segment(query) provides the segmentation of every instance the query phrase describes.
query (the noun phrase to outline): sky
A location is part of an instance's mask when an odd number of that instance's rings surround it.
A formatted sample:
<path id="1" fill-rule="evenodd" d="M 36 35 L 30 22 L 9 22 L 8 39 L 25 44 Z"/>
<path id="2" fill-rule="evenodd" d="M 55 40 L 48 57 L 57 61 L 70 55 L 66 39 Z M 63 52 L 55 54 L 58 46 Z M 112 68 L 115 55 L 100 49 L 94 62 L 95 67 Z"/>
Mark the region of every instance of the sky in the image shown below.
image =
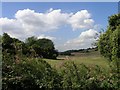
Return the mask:
<path id="1" fill-rule="evenodd" d="M 92 1 L 88 0 L 74 0 L 74 2 L 119 2 L 119 0 L 90 0 Z M 29 0 L 29 2 L 73 2 L 73 0 Z M 3 2 L 28 2 L 28 0 L 16 0 L 18 1 L 14 0 L 0 0 Z"/>
<path id="2" fill-rule="evenodd" d="M 13 2 L 6 2 L 2 3 L 2 16 L 0 16 L 0 26 L 2 26 L 2 30 L 3 32 L 7 32 L 11 37 L 14 37 L 19 39 L 23 41 L 27 38 L 31 36 L 34 36 L 38 38 L 38 39 L 45 38 L 51 39 L 54 43 L 55 44 L 55 48 L 60 51 L 63 51 L 71 49 L 80 49 L 92 47 L 92 43 L 96 41 L 96 37 L 103 28 L 105 31 L 108 25 L 108 17 L 114 14 L 118 14 L 118 3 L 116 2 L 73 2 L 63 2 L 59 3 L 51 2 L 35 2 L 37 3 L 29 2 Z"/>

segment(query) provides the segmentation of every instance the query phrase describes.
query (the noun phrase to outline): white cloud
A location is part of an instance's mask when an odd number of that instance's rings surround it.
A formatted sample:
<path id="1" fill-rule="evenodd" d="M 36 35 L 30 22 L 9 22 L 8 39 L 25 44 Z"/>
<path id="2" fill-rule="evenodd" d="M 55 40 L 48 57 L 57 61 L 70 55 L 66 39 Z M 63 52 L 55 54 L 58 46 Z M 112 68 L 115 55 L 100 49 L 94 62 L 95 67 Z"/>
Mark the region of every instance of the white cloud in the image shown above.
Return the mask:
<path id="1" fill-rule="evenodd" d="M 79 29 L 84 29 L 91 28 L 93 25 L 94 21 L 91 17 L 90 13 L 86 10 L 82 10 L 77 12 L 78 13 L 66 13 L 61 11 L 61 9 L 52 10 L 54 9 L 52 8 L 49 9 L 49 10 L 43 13 L 35 12 L 34 10 L 26 9 L 22 10 L 18 10 L 15 15 L 15 18 L 13 19 L 4 18 L 0 18 L 0 26 L 2 26 L 2 28 L 3 32 L 7 32 L 8 33 L 12 36 L 17 38 L 21 38 L 22 39 L 32 35 L 32 36 L 35 35 L 40 36 L 38 35 L 42 33 L 40 32 L 54 31 L 52 30 L 60 29 L 58 28 L 67 24 L 72 25 L 70 26 L 74 29 L 73 30 L 77 29 L 81 30 Z"/>
<path id="2" fill-rule="evenodd" d="M 9 33 L 12 37 L 17 37 L 17 38 L 21 37 L 21 36 L 23 33 L 24 32 L 23 27 L 22 27 L 20 22 L 19 22 L 15 19 L 1 18 L 0 19 L 0 27 L 2 27 L 2 31 L 5 32 Z M 21 31 L 22 31 L 22 32 L 21 33 Z"/>
<path id="3" fill-rule="evenodd" d="M 69 18 L 69 14 L 65 13 L 63 13 L 62 14 L 61 9 L 55 10 L 50 9 L 50 11 L 45 13 L 38 13 L 33 10 L 27 9 L 23 10 L 19 10 L 15 15 L 16 19 L 20 21 L 18 22 L 22 22 L 24 24 L 24 28 L 28 30 L 29 31 L 35 31 L 33 30 L 40 31 L 44 31 L 42 32 L 56 29 L 58 29 L 58 27 L 65 23 L 68 18 Z"/>
<path id="4" fill-rule="evenodd" d="M 90 13 L 86 10 L 83 10 L 79 11 L 71 16 L 69 20 L 68 21 L 71 25 L 73 29 L 73 30 L 80 29 L 89 29 L 93 27 L 94 25 L 94 21 L 95 20 L 91 19 L 91 17 Z"/>
<path id="5" fill-rule="evenodd" d="M 70 49 L 76 49 L 85 48 L 92 47 L 92 45 L 91 44 L 96 41 L 96 38 L 95 38 L 98 33 L 97 31 L 93 29 L 89 29 L 89 30 L 83 32 L 77 37 L 71 40 L 69 40 L 63 45 L 57 47 L 58 49 L 59 47 L 61 51 L 66 50 L 70 50 L 68 49 L 72 50 Z"/>
<path id="6" fill-rule="evenodd" d="M 38 39 L 40 39 L 47 38 L 45 39 L 55 40 L 56 38 L 55 37 L 47 36 L 43 34 L 39 36 L 38 35 Z"/>
<path id="7" fill-rule="evenodd" d="M 49 12 L 42 13 L 38 13 L 33 10 L 27 9 L 23 9 L 25 10 L 18 10 L 15 15 L 15 19 L 1 18 L 0 19 L 0 25 L 2 28 L 3 32 L 7 32 L 8 33 L 13 37 L 21 38 L 25 38 L 32 35 L 32 36 L 38 34 L 38 35 L 42 33 L 40 32 L 45 32 L 55 30 L 59 28 L 60 26 L 65 24 L 68 19 L 70 15 L 71 14 L 66 13 L 62 13 L 60 8 L 56 10 L 50 9 Z"/>

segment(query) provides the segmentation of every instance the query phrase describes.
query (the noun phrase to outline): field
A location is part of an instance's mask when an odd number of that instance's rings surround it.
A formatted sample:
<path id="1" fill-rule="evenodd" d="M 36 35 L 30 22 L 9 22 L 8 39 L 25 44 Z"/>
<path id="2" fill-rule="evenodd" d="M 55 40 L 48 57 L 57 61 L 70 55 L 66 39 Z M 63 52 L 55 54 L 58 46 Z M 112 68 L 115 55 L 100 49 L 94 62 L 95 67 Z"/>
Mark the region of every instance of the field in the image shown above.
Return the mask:
<path id="1" fill-rule="evenodd" d="M 57 60 L 49 59 L 43 59 L 46 61 L 53 67 L 57 68 L 58 69 L 62 67 L 62 66 L 65 62 L 70 61 L 71 62 L 72 61 L 76 64 L 84 64 L 91 67 L 97 65 L 101 68 L 105 70 L 109 70 L 109 62 L 106 60 L 108 59 L 106 59 L 100 55 L 98 51 L 93 51 L 95 52 L 81 53 L 72 53 L 72 56 L 68 56 L 62 55 L 63 56 L 58 56 Z"/>

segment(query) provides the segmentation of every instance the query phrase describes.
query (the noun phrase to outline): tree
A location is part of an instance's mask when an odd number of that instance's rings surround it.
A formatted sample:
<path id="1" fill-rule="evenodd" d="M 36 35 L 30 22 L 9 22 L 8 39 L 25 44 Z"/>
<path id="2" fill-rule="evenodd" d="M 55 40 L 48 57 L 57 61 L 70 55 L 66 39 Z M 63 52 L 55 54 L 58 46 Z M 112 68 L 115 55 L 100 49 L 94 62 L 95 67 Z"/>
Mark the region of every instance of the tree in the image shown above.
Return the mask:
<path id="1" fill-rule="evenodd" d="M 37 56 L 36 55 L 35 49 L 34 45 L 35 47 L 37 40 L 37 38 L 33 36 L 31 37 L 30 37 L 26 39 L 24 47 L 26 48 L 24 48 L 25 50 L 27 55 L 31 55 L 33 57 Z"/>
<path id="2" fill-rule="evenodd" d="M 38 53 L 40 54 L 41 53 L 44 58 L 47 58 L 56 59 L 57 55 L 57 51 L 55 50 L 53 42 L 51 40 L 47 39 L 43 38 L 45 39 L 38 39 L 37 44 L 38 44 L 40 49 L 42 52 Z"/>
<path id="3" fill-rule="evenodd" d="M 120 71 L 120 25 L 118 26 L 117 27 L 113 33 L 111 35 L 111 41 L 112 51 L 111 49 L 112 53 L 111 51 L 112 56 L 113 64 L 114 62 L 116 66 L 116 70 L 118 74 Z"/>
<path id="4" fill-rule="evenodd" d="M 36 44 L 37 38 L 33 36 L 28 38 L 27 38 L 25 42 L 27 45 L 28 46 L 32 46 L 35 42 Z"/>
<path id="5" fill-rule="evenodd" d="M 43 38 L 45 39 L 38 39 L 35 37 L 30 37 L 26 40 L 26 44 L 29 49 L 31 55 L 32 53 L 33 58 L 35 56 L 39 57 L 38 56 L 40 57 L 52 59 L 56 59 L 57 55 L 58 57 L 58 52 L 55 50 L 53 42 L 51 40 L 47 39 Z"/>
<path id="6" fill-rule="evenodd" d="M 25 43 L 21 41 L 20 40 L 15 38 L 11 38 L 7 33 L 4 33 L 2 37 L 2 45 L 3 49 L 2 50 L 4 55 L 2 56 L 6 56 L 8 54 L 12 55 L 13 57 L 17 57 L 16 56 L 20 58 L 22 55 L 36 57 L 40 57 L 52 59 L 56 59 L 56 58 L 58 55 L 58 53 L 55 49 L 54 45 L 52 41 L 48 39 L 37 39 L 37 38 L 33 36 L 34 37 L 30 37 L 26 39 Z"/>
<path id="7" fill-rule="evenodd" d="M 15 49 L 13 43 L 13 39 L 6 33 L 4 33 L 2 37 L 2 49 L 3 47 L 2 51 L 4 55 L 4 52 L 11 54 L 15 54 Z"/>
<path id="8" fill-rule="evenodd" d="M 101 34 L 98 44 L 99 49 L 101 54 L 109 59 L 112 63 L 112 65 L 113 63 L 115 67 L 116 65 L 116 69 L 119 74 L 120 70 L 119 72 L 120 64 L 120 14 L 115 14 L 117 15 L 114 15 L 110 17 L 109 18 L 109 25 L 106 32 L 102 34 Z"/>

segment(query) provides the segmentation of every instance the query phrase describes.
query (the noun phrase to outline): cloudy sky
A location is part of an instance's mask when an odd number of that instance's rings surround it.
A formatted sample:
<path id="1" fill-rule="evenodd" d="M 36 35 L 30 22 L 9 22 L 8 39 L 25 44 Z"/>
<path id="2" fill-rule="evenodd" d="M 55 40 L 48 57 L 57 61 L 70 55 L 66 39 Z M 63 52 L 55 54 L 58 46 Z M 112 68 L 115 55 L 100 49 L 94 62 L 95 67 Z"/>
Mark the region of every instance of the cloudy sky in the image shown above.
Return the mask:
<path id="1" fill-rule="evenodd" d="M 95 40 L 96 35 L 100 32 L 101 29 L 106 29 L 107 25 L 108 25 L 107 20 L 108 22 L 108 16 L 110 16 L 117 13 L 118 7 L 117 2 L 115 3 L 89 3 L 82 3 L 84 2 L 76 3 L 43 3 L 39 2 L 35 3 L 29 3 L 2 3 L 2 17 L 0 17 L 0 26 L 2 26 L 2 32 L 6 32 L 12 37 L 19 38 L 19 39 L 24 41 L 27 37 L 34 36 L 38 38 L 46 38 L 51 39 L 54 43 L 56 48 L 60 51 L 64 51 L 70 49 L 75 49 L 86 48 L 91 47 L 91 44 L 96 41 Z"/>

